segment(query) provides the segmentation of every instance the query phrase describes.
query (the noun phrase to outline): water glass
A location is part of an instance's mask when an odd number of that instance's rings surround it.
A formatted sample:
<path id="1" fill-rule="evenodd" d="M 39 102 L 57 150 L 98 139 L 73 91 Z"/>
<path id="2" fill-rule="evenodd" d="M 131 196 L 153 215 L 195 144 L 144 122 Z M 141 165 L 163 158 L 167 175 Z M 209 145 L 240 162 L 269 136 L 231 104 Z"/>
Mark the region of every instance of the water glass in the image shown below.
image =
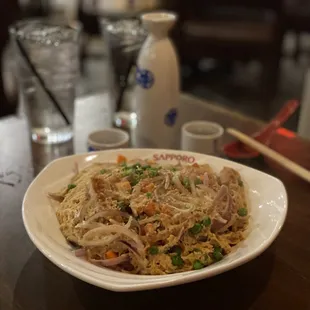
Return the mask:
<path id="1" fill-rule="evenodd" d="M 17 74 L 19 82 L 20 96 L 21 101 L 25 104 L 26 111 L 31 129 L 31 136 L 33 141 L 45 144 L 60 143 L 68 141 L 73 138 L 73 124 L 75 92 L 76 83 L 79 76 L 79 49 L 80 27 L 73 27 L 63 24 L 56 24 L 42 19 L 40 20 L 28 20 L 20 21 L 10 27 L 10 31 L 12 43 L 17 64 Z"/>
<path id="2" fill-rule="evenodd" d="M 122 103 L 126 91 L 131 87 L 130 78 L 130 74 L 135 67 L 138 54 L 144 41 L 145 41 L 147 35 L 146 31 L 140 23 L 139 20 L 133 19 L 126 19 L 114 21 L 109 21 L 106 19 L 102 19 L 101 22 L 102 31 L 107 50 L 109 70 L 109 93 L 110 101 L 117 111 L 121 108 Z"/>

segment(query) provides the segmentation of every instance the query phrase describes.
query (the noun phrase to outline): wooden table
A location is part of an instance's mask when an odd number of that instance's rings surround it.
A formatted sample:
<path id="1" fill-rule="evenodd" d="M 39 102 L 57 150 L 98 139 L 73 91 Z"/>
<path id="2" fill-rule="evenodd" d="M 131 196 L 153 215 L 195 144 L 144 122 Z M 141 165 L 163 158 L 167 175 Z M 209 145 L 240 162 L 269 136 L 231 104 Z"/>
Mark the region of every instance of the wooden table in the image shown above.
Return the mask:
<path id="1" fill-rule="evenodd" d="M 23 196 L 35 173 L 43 167 L 50 160 L 76 151 L 81 152 L 85 150 L 87 133 L 99 126 L 103 127 L 108 125 L 109 121 L 107 98 L 105 94 L 77 100 L 76 131 L 76 139 L 75 143 L 47 147 L 30 144 L 25 119 L 13 117 L 0 120 L 0 139 L 1 143 L 0 160 L 0 310 L 17 309 L 29 310 L 46 309 L 56 310 L 69 309 L 190 309 L 237 309 L 276 310 L 281 309 L 310 310 L 310 185 L 304 182 L 267 160 L 260 158 L 245 163 L 274 175 L 285 183 L 289 199 L 289 210 L 285 226 L 274 244 L 258 258 L 236 269 L 210 279 L 190 284 L 157 290 L 133 293 L 114 293 L 92 286 L 70 276 L 48 261 L 33 245 L 26 234 L 21 217 L 21 208 Z M 180 122 L 196 119 L 208 119 L 249 133 L 262 125 L 256 121 L 220 107 L 188 96 L 182 96 Z M 272 146 L 288 157 L 310 169 L 310 143 L 298 138 L 288 138 L 277 134 L 273 139 Z"/>

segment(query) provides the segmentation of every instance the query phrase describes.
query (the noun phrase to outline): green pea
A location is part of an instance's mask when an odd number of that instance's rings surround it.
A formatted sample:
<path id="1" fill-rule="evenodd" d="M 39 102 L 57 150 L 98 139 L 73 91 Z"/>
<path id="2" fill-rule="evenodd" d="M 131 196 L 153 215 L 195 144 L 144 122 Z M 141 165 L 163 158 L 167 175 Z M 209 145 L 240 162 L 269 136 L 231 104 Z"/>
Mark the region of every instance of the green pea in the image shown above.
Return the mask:
<path id="1" fill-rule="evenodd" d="M 246 208 L 239 208 L 237 211 L 238 215 L 242 217 L 248 216 L 247 215 L 248 213 Z"/>
<path id="2" fill-rule="evenodd" d="M 210 217 L 205 217 L 207 218 L 203 219 L 202 223 L 205 227 L 209 227 L 211 225 L 211 221 Z"/>
<path id="3" fill-rule="evenodd" d="M 189 229 L 189 232 L 194 235 L 195 235 L 201 232 L 201 231 L 203 227 L 201 224 L 197 223 L 195 225 Z"/>
<path id="4" fill-rule="evenodd" d="M 199 260 L 195 260 L 197 261 L 194 261 L 193 265 L 193 269 L 196 270 L 197 270 L 201 269 L 205 267 L 203 263 Z"/>
<path id="5" fill-rule="evenodd" d="M 223 259 L 222 248 L 217 246 L 213 248 L 215 249 L 214 250 L 212 254 L 212 255 L 215 261 L 219 261 Z"/>
<path id="6" fill-rule="evenodd" d="M 76 187 L 78 185 L 74 184 L 68 184 L 68 190 L 70 190 Z"/>
<path id="7" fill-rule="evenodd" d="M 179 255 L 175 255 L 171 257 L 172 265 L 179 267 L 182 267 L 184 264 L 184 262 L 181 256 Z"/>
<path id="8" fill-rule="evenodd" d="M 152 193 L 148 192 L 146 194 L 147 198 L 151 199 L 150 198 L 152 197 Z"/>
<path id="9" fill-rule="evenodd" d="M 148 250 L 149 254 L 154 255 L 158 254 L 159 252 L 159 251 L 158 247 L 154 246 L 151 246 Z"/>
<path id="10" fill-rule="evenodd" d="M 106 169 L 102 169 L 101 171 L 100 169 L 100 174 L 104 174 L 109 171 Z"/>

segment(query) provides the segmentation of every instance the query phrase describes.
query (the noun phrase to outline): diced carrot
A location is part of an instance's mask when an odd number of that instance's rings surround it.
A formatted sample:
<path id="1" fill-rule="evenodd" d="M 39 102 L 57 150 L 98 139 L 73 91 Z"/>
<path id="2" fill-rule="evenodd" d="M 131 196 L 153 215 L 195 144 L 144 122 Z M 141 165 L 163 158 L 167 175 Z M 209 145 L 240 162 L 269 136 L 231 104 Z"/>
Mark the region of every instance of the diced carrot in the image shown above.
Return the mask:
<path id="1" fill-rule="evenodd" d="M 142 192 L 151 192 L 153 191 L 155 186 L 154 183 L 150 183 L 146 184 L 146 185 L 142 187 Z"/>
<path id="2" fill-rule="evenodd" d="M 164 203 L 162 206 L 161 204 L 160 212 L 162 213 L 170 216 L 174 214 L 173 213 L 171 209 L 172 208 L 167 207 Z"/>
<path id="3" fill-rule="evenodd" d="M 199 165 L 196 163 L 195 162 L 192 166 L 196 168 L 199 168 Z"/>
<path id="4" fill-rule="evenodd" d="M 110 250 L 105 253 L 105 257 L 106 259 L 110 259 L 117 258 L 118 257 L 117 253 L 113 252 L 115 251 Z"/>
<path id="5" fill-rule="evenodd" d="M 144 208 L 143 210 L 144 212 L 147 216 L 151 216 L 155 215 L 157 210 L 158 204 L 153 202 L 149 202 Z"/>
<path id="6" fill-rule="evenodd" d="M 144 230 L 146 234 L 151 234 L 155 232 L 155 228 L 154 228 L 153 224 L 149 223 L 144 226 Z"/>
<path id="7" fill-rule="evenodd" d="M 116 186 L 118 190 L 123 191 L 130 191 L 131 189 L 131 185 L 129 181 L 125 181 L 117 183 L 114 185 Z"/>
<path id="8" fill-rule="evenodd" d="M 118 155 L 117 159 L 117 163 L 119 164 L 128 162 L 127 161 L 127 158 L 126 157 L 122 155 Z"/>

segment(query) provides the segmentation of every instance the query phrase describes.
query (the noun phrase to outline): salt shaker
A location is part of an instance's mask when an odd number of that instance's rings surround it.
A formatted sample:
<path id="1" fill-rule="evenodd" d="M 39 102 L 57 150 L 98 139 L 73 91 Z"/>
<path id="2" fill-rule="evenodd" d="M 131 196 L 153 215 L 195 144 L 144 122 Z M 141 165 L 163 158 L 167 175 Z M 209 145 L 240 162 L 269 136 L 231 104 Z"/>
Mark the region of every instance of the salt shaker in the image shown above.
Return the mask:
<path id="1" fill-rule="evenodd" d="M 135 105 L 137 116 L 137 126 L 133 135 L 133 144 L 138 147 L 167 148 L 175 148 L 175 143 L 176 127 L 175 125 L 178 113 L 178 107 L 180 98 L 180 82 L 179 65 L 174 47 L 168 36 L 168 32 L 176 22 L 176 15 L 171 13 L 163 13 L 157 12 L 142 15 L 142 21 L 149 34 L 140 52 L 137 63 L 136 80 L 136 84 L 134 92 Z"/>

